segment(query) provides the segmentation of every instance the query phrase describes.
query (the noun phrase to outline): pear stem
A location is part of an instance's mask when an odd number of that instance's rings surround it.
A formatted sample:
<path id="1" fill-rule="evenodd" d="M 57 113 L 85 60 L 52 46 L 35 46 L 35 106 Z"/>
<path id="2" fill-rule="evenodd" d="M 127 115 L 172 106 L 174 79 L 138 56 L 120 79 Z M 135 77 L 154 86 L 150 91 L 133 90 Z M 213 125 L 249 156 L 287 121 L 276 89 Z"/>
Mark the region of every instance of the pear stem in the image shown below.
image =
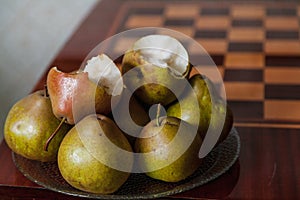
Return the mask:
<path id="1" fill-rule="evenodd" d="M 58 132 L 65 121 L 67 119 L 65 118 L 66 117 L 62 118 L 58 126 L 55 130 L 50 136 L 47 140 L 44 146 L 44 151 L 48 151 L 48 147 L 50 143 L 54 137 Z"/>
<path id="2" fill-rule="evenodd" d="M 49 96 L 48 91 L 47 85 L 45 83 L 44 88 L 44 97 L 48 97 Z"/>
<path id="3" fill-rule="evenodd" d="M 159 126 L 160 126 L 160 121 L 159 120 L 161 108 L 161 104 L 158 104 L 157 108 L 156 119 L 156 125 Z"/>

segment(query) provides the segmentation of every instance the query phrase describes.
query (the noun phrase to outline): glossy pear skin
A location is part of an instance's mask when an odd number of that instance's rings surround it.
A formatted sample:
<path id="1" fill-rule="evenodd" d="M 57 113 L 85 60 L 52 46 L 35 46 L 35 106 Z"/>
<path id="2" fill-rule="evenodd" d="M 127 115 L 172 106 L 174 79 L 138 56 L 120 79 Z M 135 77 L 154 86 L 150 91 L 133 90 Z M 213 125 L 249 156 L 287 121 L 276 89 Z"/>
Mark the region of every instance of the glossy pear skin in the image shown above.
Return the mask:
<path id="1" fill-rule="evenodd" d="M 44 151 L 44 146 L 47 140 L 61 122 L 53 115 L 52 111 L 50 99 L 44 95 L 44 91 L 37 91 L 25 97 L 16 103 L 10 110 L 6 119 L 4 130 L 4 138 L 10 148 L 16 153 L 26 158 L 45 162 L 50 161 L 55 161 L 57 156 L 58 149 L 61 141 L 70 128 L 70 126 L 66 124 L 62 125 L 56 135 L 50 143 L 48 147 L 48 151 Z"/>
<path id="2" fill-rule="evenodd" d="M 116 170 L 104 164 L 95 158 L 100 155 L 103 159 L 107 161 L 115 159 L 117 153 L 104 144 L 94 145 L 88 146 L 89 150 L 84 144 L 81 137 L 88 135 L 85 139 L 93 141 L 102 140 L 105 134 L 115 145 L 127 151 L 132 152 L 131 146 L 125 137 L 116 126 L 113 121 L 102 115 L 98 115 L 98 118 L 96 120 L 94 115 L 91 115 L 86 117 L 70 130 L 62 142 L 58 154 L 58 167 L 64 179 L 71 185 L 77 189 L 93 193 L 102 194 L 109 194 L 114 192 L 120 188 L 129 177 L 129 173 Z M 104 131 L 99 133 L 99 129 L 95 125 L 95 119 L 99 125 Z M 133 164 L 133 157 L 127 161 Z M 91 154 L 94 150 L 98 155 Z M 78 130 L 87 132 L 79 133 Z"/>
<path id="3" fill-rule="evenodd" d="M 216 125 L 221 122 L 221 118 L 226 112 L 225 120 L 221 134 L 218 140 L 217 144 L 221 142 L 226 138 L 230 131 L 232 127 L 233 123 L 233 116 L 228 104 L 225 109 L 224 106 L 219 99 L 212 82 L 206 77 L 200 74 L 196 74 L 189 79 L 192 90 L 188 90 L 183 94 L 182 98 L 178 101 L 169 106 L 167 110 L 167 115 L 177 117 L 185 121 L 194 126 L 198 126 L 198 130 L 203 140 L 211 122 L 213 128 L 218 126 Z M 197 97 L 198 104 L 191 104 L 190 98 L 192 98 L 191 92 L 195 93 Z M 200 112 L 200 117 L 199 122 L 193 117 L 199 113 L 195 113 L 195 106 L 199 106 Z M 212 108 L 212 100 L 211 95 L 215 95 L 216 101 Z M 212 109 L 216 109 L 216 115 L 212 115 Z M 181 109 L 180 104 L 182 107 Z"/>
<path id="4" fill-rule="evenodd" d="M 89 80 L 87 72 L 64 73 L 60 71 L 55 68 L 51 68 L 48 73 L 47 80 L 48 93 L 49 93 L 52 105 L 53 112 L 58 119 L 65 117 L 67 123 L 71 124 L 75 124 L 75 122 L 90 114 L 95 112 L 97 113 L 108 114 L 111 110 L 111 95 L 107 94 L 104 88 L 97 85 Z"/>
<path id="5" fill-rule="evenodd" d="M 176 100 L 176 97 L 172 91 L 177 91 L 179 95 L 182 93 L 186 85 L 186 81 L 184 80 L 188 75 L 190 71 L 190 65 L 188 65 L 185 74 L 181 77 L 177 77 L 173 74 L 172 74 L 168 68 L 162 68 L 149 63 L 142 58 L 139 51 L 129 51 L 125 53 L 122 62 L 122 73 L 123 75 L 130 71 L 128 77 L 124 79 L 125 84 L 127 85 L 129 89 L 135 88 L 137 85 L 140 86 L 135 92 L 135 95 L 143 102 L 149 105 L 157 104 L 159 103 L 165 106 Z M 132 71 L 130 70 L 135 69 Z"/>
<path id="6" fill-rule="evenodd" d="M 230 132 L 233 126 L 233 114 L 229 106 L 227 104 L 226 108 L 222 103 L 218 103 L 218 102 L 214 105 L 214 109 L 217 111 L 217 115 L 211 115 L 210 122 L 214 128 L 215 127 L 216 127 L 221 120 L 221 118 L 225 116 L 225 119 L 224 123 L 223 128 L 220 135 L 216 145 L 220 144 L 220 143 L 226 139 Z M 202 139 L 203 138 L 205 137 L 207 133 L 206 132 L 202 132 L 201 135 Z"/>
<path id="7" fill-rule="evenodd" d="M 156 165 L 159 166 L 160 164 L 165 162 L 166 158 L 169 158 L 175 155 L 175 152 L 182 148 L 186 139 L 185 134 L 190 134 L 190 126 L 185 122 L 177 118 L 173 117 L 162 117 L 160 126 L 156 126 L 156 119 L 147 124 L 141 132 L 141 136 L 145 137 L 147 138 L 137 138 L 135 145 L 135 151 L 138 153 L 145 153 L 153 151 L 155 152 L 153 156 L 147 157 L 143 157 L 139 161 L 140 165 L 141 165 L 147 169 L 153 168 L 152 165 Z M 186 178 L 192 174 L 197 170 L 200 165 L 202 160 L 198 158 L 199 149 L 200 149 L 202 142 L 200 135 L 196 133 L 196 135 L 190 146 L 187 149 L 178 159 L 171 163 L 169 165 L 157 170 L 145 173 L 150 177 L 167 182 L 177 182 Z M 180 138 L 178 143 L 171 148 L 165 148 L 174 138 L 177 133 L 180 123 L 183 123 L 184 131 L 184 135 Z"/>

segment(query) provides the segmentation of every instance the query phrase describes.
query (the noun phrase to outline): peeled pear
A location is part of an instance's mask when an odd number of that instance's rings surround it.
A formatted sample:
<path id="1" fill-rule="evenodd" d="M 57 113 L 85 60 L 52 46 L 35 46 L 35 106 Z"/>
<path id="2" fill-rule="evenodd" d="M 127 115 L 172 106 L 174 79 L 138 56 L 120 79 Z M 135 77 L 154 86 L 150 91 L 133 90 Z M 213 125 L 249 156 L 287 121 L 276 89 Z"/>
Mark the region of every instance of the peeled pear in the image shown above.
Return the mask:
<path id="1" fill-rule="evenodd" d="M 184 90 L 187 83 L 186 79 L 188 76 L 191 69 L 189 62 L 188 53 L 180 42 L 174 38 L 166 35 L 149 35 L 144 37 L 143 37 L 136 41 L 131 48 L 126 51 L 122 61 L 122 72 L 126 86 L 132 91 L 134 91 L 136 96 L 143 102 L 149 105 L 157 104 L 159 103 L 165 106 L 174 101 Z"/>
<path id="2" fill-rule="evenodd" d="M 67 133 L 60 146 L 58 154 L 58 166 L 62 176 L 70 185 L 80 190 L 93 193 L 102 194 L 109 194 L 114 192 L 120 188 L 128 178 L 133 165 L 133 158 L 132 149 L 128 141 L 112 120 L 103 115 L 97 114 L 99 115 L 91 115 L 87 116 L 79 122 Z M 122 152 L 127 155 L 128 156 L 123 156 Z"/>
<path id="3" fill-rule="evenodd" d="M 160 117 L 158 122 L 156 118 L 145 126 L 135 144 L 135 151 L 138 153 L 143 153 L 138 161 L 141 167 L 149 177 L 167 182 L 177 182 L 186 178 L 195 172 L 200 165 L 202 160 L 198 156 L 199 150 L 201 146 L 202 142 L 201 138 L 196 129 L 194 129 L 187 123 L 175 117 Z"/>
<path id="4" fill-rule="evenodd" d="M 4 131 L 4 137 L 6 142 L 12 151 L 26 158 L 33 160 L 42 161 L 42 162 L 55 161 L 56 159 L 59 146 L 63 138 L 71 127 L 66 124 L 62 124 L 52 141 L 48 144 L 48 151 L 44 151 L 44 146 L 49 138 L 55 131 L 61 122 L 53 115 L 50 99 L 46 96 L 45 91 L 41 90 L 33 93 L 23 98 L 13 105 L 8 114 L 5 122 Z"/>
<path id="5" fill-rule="evenodd" d="M 60 71 L 55 67 L 51 68 L 48 73 L 47 80 L 48 93 L 49 93 L 54 114 L 58 118 L 65 118 L 67 123 L 74 124 L 79 121 L 84 117 L 90 114 L 95 113 L 107 114 L 111 112 L 111 101 L 112 95 L 120 95 L 123 88 L 123 83 L 121 77 L 121 73 L 114 63 L 105 55 L 101 53 L 101 55 L 94 57 L 87 61 L 87 64 L 83 70 L 71 73 L 65 73 Z"/>
<path id="6" fill-rule="evenodd" d="M 226 138 L 230 131 L 232 127 L 233 121 L 233 116 L 231 111 L 229 107 L 224 105 L 217 93 L 214 87 L 212 82 L 205 76 L 200 74 L 196 74 L 189 79 L 190 86 L 191 84 L 191 89 L 185 91 L 185 92 L 180 99 L 169 106 L 167 110 L 167 115 L 170 116 L 177 117 L 185 121 L 194 126 L 198 127 L 199 134 L 200 134 L 203 140 L 206 134 L 211 122 L 211 126 L 214 130 L 211 133 L 218 135 L 217 131 L 219 123 L 223 122 L 221 121 L 222 117 L 225 119 L 222 131 L 217 141 L 217 145 Z M 198 103 L 190 103 L 194 100 L 191 99 L 196 96 Z M 214 95 L 214 103 L 212 103 L 212 95 Z M 212 110 L 215 110 L 214 115 L 212 115 Z M 197 108 L 201 112 L 197 114 Z M 200 118 L 196 118 L 199 114 Z"/>

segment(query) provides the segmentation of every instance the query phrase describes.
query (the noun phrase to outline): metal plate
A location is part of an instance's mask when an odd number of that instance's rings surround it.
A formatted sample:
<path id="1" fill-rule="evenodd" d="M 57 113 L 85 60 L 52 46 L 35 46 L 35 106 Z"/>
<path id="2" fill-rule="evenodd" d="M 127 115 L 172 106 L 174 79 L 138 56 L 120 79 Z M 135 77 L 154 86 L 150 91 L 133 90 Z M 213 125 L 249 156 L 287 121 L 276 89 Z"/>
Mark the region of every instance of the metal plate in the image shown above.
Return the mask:
<path id="1" fill-rule="evenodd" d="M 205 157 L 202 164 L 196 172 L 185 180 L 175 183 L 167 183 L 150 178 L 143 174 L 131 174 L 129 178 L 123 186 L 116 192 L 109 195 L 93 194 L 78 190 L 69 185 L 61 176 L 56 162 L 45 163 L 29 160 L 13 153 L 13 160 L 17 168 L 30 180 L 50 190 L 69 195 L 80 197 L 85 197 L 97 199 L 145 199 L 162 197 L 186 191 L 207 183 L 217 178 L 227 171 L 235 162 L 239 156 L 240 148 L 240 139 L 234 127 L 227 138 L 216 148 Z"/>

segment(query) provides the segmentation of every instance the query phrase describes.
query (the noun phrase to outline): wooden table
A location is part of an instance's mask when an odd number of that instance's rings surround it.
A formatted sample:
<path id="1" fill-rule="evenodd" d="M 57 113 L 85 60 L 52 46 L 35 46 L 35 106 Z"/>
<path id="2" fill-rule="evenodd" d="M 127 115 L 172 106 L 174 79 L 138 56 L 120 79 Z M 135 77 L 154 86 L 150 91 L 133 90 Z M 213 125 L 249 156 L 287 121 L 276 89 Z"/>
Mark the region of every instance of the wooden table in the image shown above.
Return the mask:
<path id="1" fill-rule="evenodd" d="M 202 186 L 183 193 L 172 196 L 169 198 L 184 198 L 191 199 L 195 198 L 260 199 L 300 199 L 300 156 L 300 65 L 300 47 L 299 36 L 300 6 L 295 3 L 273 3 L 269 1 L 257 3 L 221 3 L 201 1 L 186 1 L 182 2 L 166 1 L 140 1 L 102 0 L 91 12 L 54 60 L 49 67 L 56 66 L 65 71 L 72 71 L 78 68 L 85 57 L 97 44 L 108 37 L 124 30 L 144 26 L 153 26 L 170 28 L 181 32 L 197 40 L 208 52 L 215 62 L 224 80 L 229 105 L 232 109 L 235 117 L 235 126 L 241 139 L 241 152 L 238 160 L 226 173 L 217 179 Z M 0 199 L 75 199 L 77 198 L 53 192 L 39 186 L 25 178 L 14 165 L 11 156 L 11 152 L 4 141 L 0 145 Z M 44 75 L 32 90 L 42 89 L 46 79 L 47 70 Z M 195 52 L 190 48 L 189 50 L 193 57 Z M 118 43 L 124 46 L 127 41 Z"/>

